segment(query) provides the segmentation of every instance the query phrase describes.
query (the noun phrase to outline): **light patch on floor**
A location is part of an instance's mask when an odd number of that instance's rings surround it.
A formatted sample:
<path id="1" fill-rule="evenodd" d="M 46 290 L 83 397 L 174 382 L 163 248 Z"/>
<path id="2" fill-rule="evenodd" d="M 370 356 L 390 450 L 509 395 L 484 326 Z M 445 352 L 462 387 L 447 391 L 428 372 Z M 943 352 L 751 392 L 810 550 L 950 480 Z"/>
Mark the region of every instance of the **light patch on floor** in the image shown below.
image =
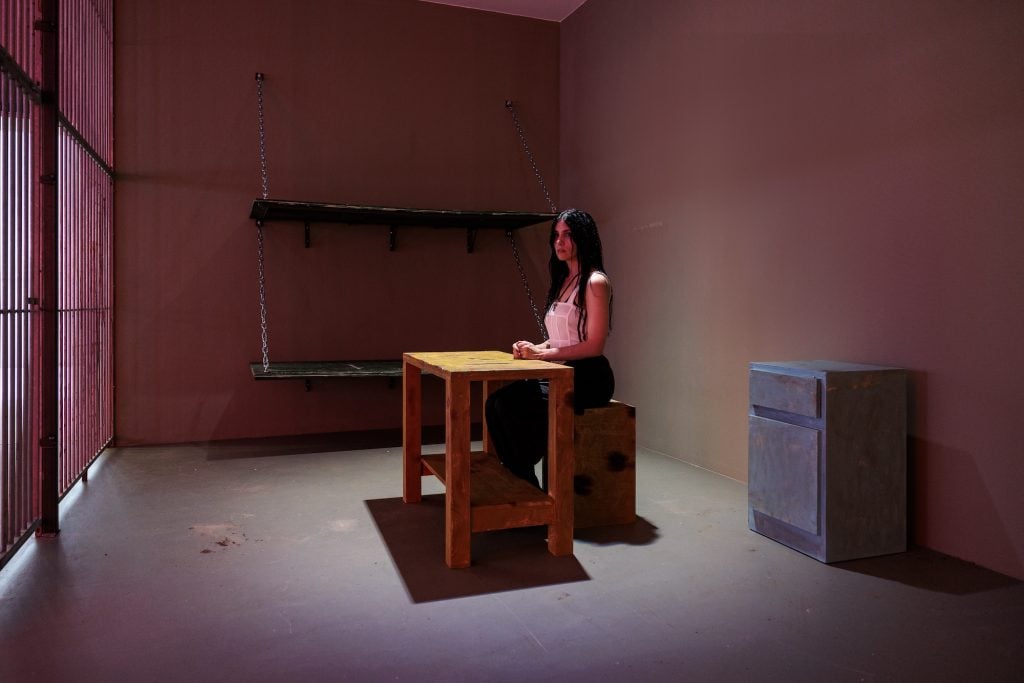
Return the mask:
<path id="1" fill-rule="evenodd" d="M 329 528 L 334 531 L 341 532 L 350 532 L 356 529 L 360 525 L 356 519 L 347 519 L 343 518 L 329 521 Z"/>

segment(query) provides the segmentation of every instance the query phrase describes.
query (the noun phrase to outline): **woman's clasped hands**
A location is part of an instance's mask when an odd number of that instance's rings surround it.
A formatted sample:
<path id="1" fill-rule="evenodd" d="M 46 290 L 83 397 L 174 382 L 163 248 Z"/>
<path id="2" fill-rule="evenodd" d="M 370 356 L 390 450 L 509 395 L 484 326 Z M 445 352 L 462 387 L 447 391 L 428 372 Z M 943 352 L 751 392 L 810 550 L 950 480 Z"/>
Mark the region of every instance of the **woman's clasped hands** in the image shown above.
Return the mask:
<path id="1" fill-rule="evenodd" d="M 541 345 L 537 345 L 529 341 L 522 340 L 514 343 L 512 347 L 512 354 L 514 359 L 541 359 L 545 348 Z"/>

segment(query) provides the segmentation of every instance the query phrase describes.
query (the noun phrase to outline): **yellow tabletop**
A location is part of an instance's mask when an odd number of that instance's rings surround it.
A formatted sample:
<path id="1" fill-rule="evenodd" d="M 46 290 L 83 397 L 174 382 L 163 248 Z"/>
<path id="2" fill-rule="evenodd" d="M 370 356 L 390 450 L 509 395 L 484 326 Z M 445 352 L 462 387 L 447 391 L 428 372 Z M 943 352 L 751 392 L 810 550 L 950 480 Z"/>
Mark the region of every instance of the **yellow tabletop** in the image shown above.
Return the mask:
<path id="1" fill-rule="evenodd" d="M 482 380 L 523 379 L 552 377 L 564 373 L 571 374 L 572 367 L 547 361 L 514 359 L 510 353 L 498 351 L 464 351 L 462 352 L 409 352 L 404 354 L 404 361 L 426 372 L 446 378 L 456 373 L 470 380 Z"/>

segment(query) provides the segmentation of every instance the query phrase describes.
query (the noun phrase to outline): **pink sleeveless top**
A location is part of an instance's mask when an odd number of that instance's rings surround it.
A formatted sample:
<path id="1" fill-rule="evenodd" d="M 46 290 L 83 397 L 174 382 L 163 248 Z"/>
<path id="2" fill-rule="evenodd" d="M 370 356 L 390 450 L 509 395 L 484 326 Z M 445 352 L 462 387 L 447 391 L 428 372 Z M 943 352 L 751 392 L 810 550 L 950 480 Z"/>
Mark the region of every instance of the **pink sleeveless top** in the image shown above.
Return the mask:
<path id="1" fill-rule="evenodd" d="M 554 301 L 546 313 L 544 321 L 548 336 L 549 344 L 552 348 L 560 348 L 581 343 L 579 332 L 580 311 L 574 303 L 577 291 L 574 286 L 567 295 L 568 301 Z"/>
<path id="2" fill-rule="evenodd" d="M 544 321 L 549 339 L 549 343 L 552 348 L 557 348 L 579 344 L 581 340 L 579 334 L 578 327 L 580 312 L 574 304 L 569 302 L 553 302 L 546 314 Z"/>

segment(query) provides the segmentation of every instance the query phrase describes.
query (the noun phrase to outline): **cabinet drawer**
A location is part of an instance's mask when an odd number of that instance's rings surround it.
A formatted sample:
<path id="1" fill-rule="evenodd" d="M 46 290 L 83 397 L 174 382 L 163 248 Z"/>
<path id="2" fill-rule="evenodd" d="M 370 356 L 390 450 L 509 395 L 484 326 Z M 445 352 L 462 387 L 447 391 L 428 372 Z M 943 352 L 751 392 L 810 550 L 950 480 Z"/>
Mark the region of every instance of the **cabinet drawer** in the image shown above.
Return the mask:
<path id="1" fill-rule="evenodd" d="M 754 416 L 749 417 L 748 498 L 751 508 L 813 534 L 819 534 L 820 435 L 817 430 Z"/>
<path id="2" fill-rule="evenodd" d="M 751 370 L 749 383 L 750 399 L 751 405 L 779 410 L 813 418 L 820 418 L 820 383 L 817 378 L 775 373 L 758 370 Z"/>

